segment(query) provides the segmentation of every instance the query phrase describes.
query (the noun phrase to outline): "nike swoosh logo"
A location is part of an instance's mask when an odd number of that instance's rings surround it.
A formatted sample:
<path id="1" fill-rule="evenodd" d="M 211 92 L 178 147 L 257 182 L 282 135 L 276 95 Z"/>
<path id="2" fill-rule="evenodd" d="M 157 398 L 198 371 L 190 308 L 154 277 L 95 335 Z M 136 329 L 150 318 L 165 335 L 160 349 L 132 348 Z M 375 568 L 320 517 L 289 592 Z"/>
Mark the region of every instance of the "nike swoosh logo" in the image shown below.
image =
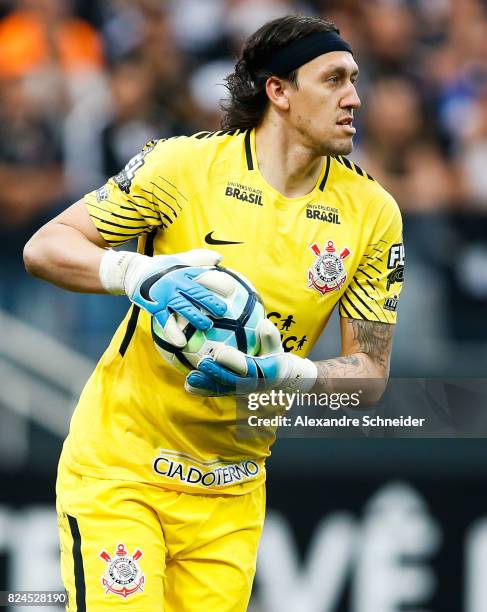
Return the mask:
<path id="1" fill-rule="evenodd" d="M 241 242 L 222 240 L 216 239 L 212 237 L 213 231 L 208 233 L 205 237 L 205 241 L 207 244 L 214 245 L 224 245 L 239 244 L 243 244 L 243 242 Z"/>

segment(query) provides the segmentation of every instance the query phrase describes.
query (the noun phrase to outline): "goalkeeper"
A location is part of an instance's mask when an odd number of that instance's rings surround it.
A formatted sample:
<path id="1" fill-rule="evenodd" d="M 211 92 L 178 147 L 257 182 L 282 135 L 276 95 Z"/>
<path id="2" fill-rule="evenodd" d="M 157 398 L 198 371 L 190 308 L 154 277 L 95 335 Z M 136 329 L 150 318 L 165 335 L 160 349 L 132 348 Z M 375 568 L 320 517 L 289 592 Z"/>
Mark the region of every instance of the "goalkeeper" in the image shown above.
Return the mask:
<path id="1" fill-rule="evenodd" d="M 57 486 L 57 504 L 61 542 L 62 577 L 69 595 L 69 610 L 99 612 L 123 605 L 125 610 L 180 612 L 245 610 L 249 601 L 265 507 L 265 460 L 269 453 L 269 439 L 239 439 L 235 434 L 235 393 L 275 385 L 278 380 L 296 390 L 323 392 L 346 390 L 352 379 L 363 378 L 369 401 L 379 398 L 386 384 L 404 264 L 401 216 L 394 199 L 368 174 L 346 157 L 352 150 L 354 112 L 361 106 L 355 87 L 358 69 L 352 50 L 332 23 L 313 17 L 289 16 L 266 24 L 248 39 L 228 83 L 231 99 L 225 111 L 222 130 L 148 143 L 119 173 L 40 229 L 25 246 L 24 257 L 28 272 L 71 291 L 127 295 L 132 305 L 81 394 L 60 459 Z M 209 329 L 211 316 L 224 316 L 227 286 L 208 268 L 223 258 L 223 264 L 250 277 L 272 318 L 289 321 L 282 337 L 269 320 L 259 327 L 262 354 L 254 358 L 223 348 L 201 362 L 185 379 L 159 356 L 151 339 L 151 316 L 156 317 L 174 346 L 186 343 L 175 316 L 180 313 L 198 329 Z M 306 357 L 325 327 L 333 310 L 339 308 L 343 355 L 316 363 Z M 138 236 L 138 253 L 112 249 Z"/>

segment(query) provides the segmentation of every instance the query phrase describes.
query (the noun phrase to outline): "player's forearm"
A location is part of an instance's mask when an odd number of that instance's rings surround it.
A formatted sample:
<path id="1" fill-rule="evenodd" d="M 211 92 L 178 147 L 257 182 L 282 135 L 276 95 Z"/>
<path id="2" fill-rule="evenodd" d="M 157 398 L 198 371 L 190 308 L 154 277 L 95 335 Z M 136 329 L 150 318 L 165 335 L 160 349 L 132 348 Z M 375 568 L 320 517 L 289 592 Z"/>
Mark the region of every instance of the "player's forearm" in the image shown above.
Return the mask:
<path id="1" fill-rule="evenodd" d="M 79 292 L 94 293 L 107 293 L 100 281 L 99 271 L 101 258 L 107 251 L 93 243 L 77 229 L 60 223 L 50 223 L 42 228 L 29 240 L 24 249 L 24 263 L 28 273 L 65 289 Z"/>
<path id="2" fill-rule="evenodd" d="M 386 387 L 388 378 L 388 367 L 384 367 L 384 364 L 378 363 L 366 353 L 355 353 L 346 356 L 315 362 L 318 371 L 317 378 L 313 391 L 317 393 L 351 393 L 361 391 L 361 405 L 366 406 L 376 403 L 382 395 Z"/>

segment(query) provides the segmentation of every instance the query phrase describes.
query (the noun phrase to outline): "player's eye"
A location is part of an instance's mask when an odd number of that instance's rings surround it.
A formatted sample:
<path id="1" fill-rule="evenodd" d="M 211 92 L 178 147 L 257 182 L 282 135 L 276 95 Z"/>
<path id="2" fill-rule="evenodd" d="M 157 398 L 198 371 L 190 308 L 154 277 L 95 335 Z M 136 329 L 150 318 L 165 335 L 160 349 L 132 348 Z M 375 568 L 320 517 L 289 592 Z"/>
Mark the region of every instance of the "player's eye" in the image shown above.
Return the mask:
<path id="1" fill-rule="evenodd" d="M 334 84 L 338 83 L 339 79 L 337 75 L 334 75 L 328 78 L 327 77 L 327 82 L 330 82 Z"/>

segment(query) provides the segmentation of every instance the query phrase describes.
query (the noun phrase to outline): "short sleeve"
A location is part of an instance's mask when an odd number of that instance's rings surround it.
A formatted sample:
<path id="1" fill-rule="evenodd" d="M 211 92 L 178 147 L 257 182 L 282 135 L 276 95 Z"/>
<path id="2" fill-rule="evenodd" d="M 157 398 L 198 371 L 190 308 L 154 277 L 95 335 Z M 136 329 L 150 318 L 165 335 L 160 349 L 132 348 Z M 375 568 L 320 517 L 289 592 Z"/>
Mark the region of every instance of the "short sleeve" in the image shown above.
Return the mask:
<path id="1" fill-rule="evenodd" d="M 402 233 L 402 222 L 400 210 L 392 197 L 387 194 L 386 202 L 382 208 L 358 267 L 352 279 L 340 300 L 340 316 L 344 317 L 395 324 L 397 317 L 397 308 L 404 277 L 404 249 Z"/>
<path id="2" fill-rule="evenodd" d="M 109 179 L 107 183 L 98 189 L 85 195 L 84 199 L 89 213 L 96 227 L 108 244 L 116 246 L 155 229 L 165 229 L 173 223 L 181 210 L 185 198 L 178 188 L 178 161 L 179 149 L 174 139 L 151 141 L 135 156 L 129 161 L 121 172 Z"/>

